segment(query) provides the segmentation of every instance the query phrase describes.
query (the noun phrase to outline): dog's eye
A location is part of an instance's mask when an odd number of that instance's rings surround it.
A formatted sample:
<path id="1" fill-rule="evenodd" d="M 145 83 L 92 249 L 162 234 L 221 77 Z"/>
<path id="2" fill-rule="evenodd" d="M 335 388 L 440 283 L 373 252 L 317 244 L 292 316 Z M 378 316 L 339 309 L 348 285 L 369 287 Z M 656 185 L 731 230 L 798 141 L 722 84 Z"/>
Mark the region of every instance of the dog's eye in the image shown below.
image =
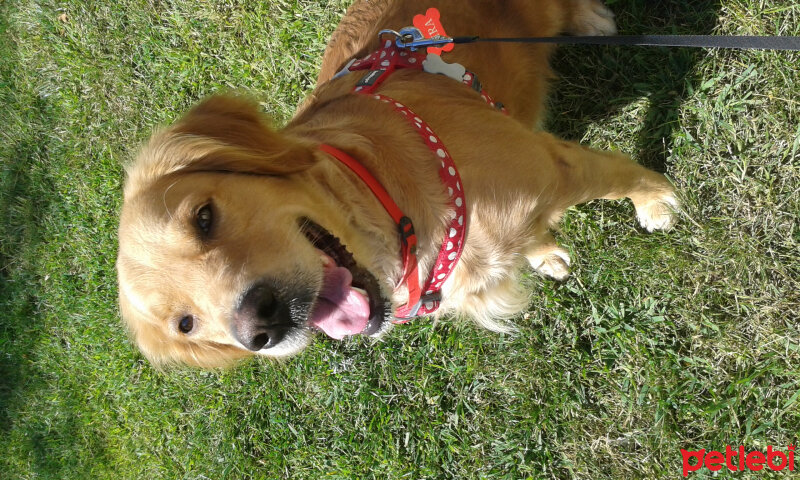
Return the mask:
<path id="1" fill-rule="evenodd" d="M 211 205 L 207 204 L 198 210 L 196 216 L 196 222 L 198 227 L 203 234 L 209 234 L 212 224 L 213 218 Z"/>
<path id="2" fill-rule="evenodd" d="M 185 334 L 189 333 L 193 330 L 194 326 L 194 316 L 188 315 L 183 317 L 179 320 L 178 327 L 179 331 Z"/>

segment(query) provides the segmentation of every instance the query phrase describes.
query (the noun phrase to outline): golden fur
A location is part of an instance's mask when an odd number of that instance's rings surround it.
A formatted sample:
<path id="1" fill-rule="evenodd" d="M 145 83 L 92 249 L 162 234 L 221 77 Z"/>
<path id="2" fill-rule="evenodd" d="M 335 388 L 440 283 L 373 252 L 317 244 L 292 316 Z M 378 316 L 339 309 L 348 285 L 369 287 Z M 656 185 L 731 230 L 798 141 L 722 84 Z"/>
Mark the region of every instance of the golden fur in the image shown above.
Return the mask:
<path id="1" fill-rule="evenodd" d="M 298 218 L 309 218 L 337 236 L 359 263 L 379 281 L 384 294 L 395 306 L 406 302 L 406 291 L 394 288 L 400 276 L 399 239 L 391 219 L 361 181 L 316 146 L 325 142 L 351 154 L 371 171 L 413 221 L 419 240 L 420 271 L 425 278 L 439 249 L 451 213 L 431 153 L 401 117 L 379 101 L 349 93 L 363 72 L 330 79 L 350 58 L 363 56 L 376 49 L 378 28 L 400 29 L 431 5 L 439 7 L 447 33 L 510 37 L 614 33 L 610 12 L 597 0 L 479 1 L 362 1 L 352 6 L 334 34 L 325 53 L 317 87 L 287 127 L 277 132 L 267 124 L 253 103 L 238 97 L 216 96 L 201 103 L 174 125 L 154 135 L 128 170 L 119 233 L 118 267 L 121 313 L 143 353 L 156 364 L 177 362 L 209 367 L 252 354 L 231 334 L 231 313 L 249 286 L 260 278 L 280 279 L 281 289 L 318 291 L 322 281 L 319 253 L 297 228 Z M 474 71 L 494 98 L 504 103 L 511 116 L 504 116 L 486 105 L 475 92 L 445 77 L 414 71 L 397 71 L 379 91 L 408 105 L 439 134 L 459 168 L 467 200 L 468 234 L 461 260 L 443 288 L 444 297 L 438 315 L 467 317 L 492 330 L 506 329 L 503 320 L 519 313 L 529 301 L 516 276 L 525 264 L 559 280 L 568 276 L 569 258 L 549 233 L 567 207 L 596 198 L 632 198 L 640 221 L 647 230 L 669 228 L 677 205 L 672 187 L 663 176 L 635 164 L 622 154 L 596 151 L 537 130 L 550 71 L 547 62 L 551 47 L 513 44 L 480 44 L 457 47 L 442 57 Z M 279 356 L 297 353 L 310 341 L 312 329 L 301 325 L 283 345 L 257 353 Z M 197 208 L 211 201 L 215 207 L 212 236 L 197 235 Z M 190 313 L 195 323 L 190 334 L 180 332 L 178 321 Z"/>

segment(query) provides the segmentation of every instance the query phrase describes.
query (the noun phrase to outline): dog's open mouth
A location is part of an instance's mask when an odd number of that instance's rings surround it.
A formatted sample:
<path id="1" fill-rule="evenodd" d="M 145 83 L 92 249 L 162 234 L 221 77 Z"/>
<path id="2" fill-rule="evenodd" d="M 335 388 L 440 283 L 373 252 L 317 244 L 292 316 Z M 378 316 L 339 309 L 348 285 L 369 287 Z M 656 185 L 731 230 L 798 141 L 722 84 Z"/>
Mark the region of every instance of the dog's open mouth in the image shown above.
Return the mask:
<path id="1" fill-rule="evenodd" d="M 303 217 L 300 222 L 303 233 L 321 254 L 323 266 L 323 283 L 309 317 L 309 324 L 319 329 L 332 338 L 341 339 L 345 336 L 358 334 L 372 335 L 379 332 L 386 318 L 386 305 L 375 277 L 356 263 L 352 255 L 338 239 L 319 225 Z"/>

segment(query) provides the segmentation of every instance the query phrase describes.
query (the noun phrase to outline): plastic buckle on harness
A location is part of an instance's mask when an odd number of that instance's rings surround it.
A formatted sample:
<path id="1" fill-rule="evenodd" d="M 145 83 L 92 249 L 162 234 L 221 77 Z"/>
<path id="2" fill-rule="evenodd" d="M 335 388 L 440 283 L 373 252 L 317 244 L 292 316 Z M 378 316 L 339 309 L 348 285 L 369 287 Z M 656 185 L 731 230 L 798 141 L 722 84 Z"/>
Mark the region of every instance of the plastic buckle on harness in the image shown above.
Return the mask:
<path id="1" fill-rule="evenodd" d="M 417 240 L 412 222 L 410 218 L 406 216 L 402 216 L 398 222 L 398 228 L 402 244 L 408 249 L 408 253 L 412 255 L 416 255 L 417 247 Z"/>

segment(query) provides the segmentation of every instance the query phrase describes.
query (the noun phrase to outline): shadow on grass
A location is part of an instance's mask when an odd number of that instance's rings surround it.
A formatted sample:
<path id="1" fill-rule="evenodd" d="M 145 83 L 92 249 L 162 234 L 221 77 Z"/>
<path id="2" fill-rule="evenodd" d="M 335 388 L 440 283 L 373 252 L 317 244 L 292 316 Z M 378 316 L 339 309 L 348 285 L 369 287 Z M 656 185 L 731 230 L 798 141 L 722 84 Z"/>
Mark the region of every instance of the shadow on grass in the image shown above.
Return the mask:
<path id="1" fill-rule="evenodd" d="M 0 326 L 0 339 L 3 345 L 4 358 L 0 365 L 0 429 L 6 431 L 10 426 L 9 405 L 16 396 L 14 393 L 19 384 L 24 384 L 29 375 L 25 373 L 26 354 L 39 334 L 35 322 L 38 287 L 31 264 L 29 255 L 41 241 L 38 216 L 46 207 L 46 202 L 39 193 L 41 185 L 34 187 L 31 175 L 32 164 L 42 146 L 37 143 L 37 135 L 32 133 L 28 138 L 6 146 L 2 155 L 10 160 L 0 166 L 0 264 L 0 307 L 3 313 L 3 320 Z M 12 84 L 9 92 L 0 92 L 3 97 L 12 97 L 13 88 Z M 10 102 L 4 102 L 8 107 L 8 111 L 14 111 L 17 106 Z M 10 119 L 2 118 L 4 125 L 11 123 Z"/>
<path id="2" fill-rule="evenodd" d="M 18 418 L 18 412 L 23 409 L 28 397 L 45 386 L 41 374 L 36 368 L 33 349 L 42 332 L 39 318 L 39 306 L 42 293 L 30 256 L 42 241 L 38 215 L 47 209 L 46 200 L 42 199 L 38 191 L 43 185 L 33 186 L 34 181 L 29 174 L 34 153 L 40 146 L 27 142 L 21 142 L 11 149 L 12 161 L 3 169 L 0 181 L 0 211 L 3 234 L 3 245 L 0 249 L 0 307 L 5 315 L 0 330 L 0 341 L 3 345 L 4 358 L 0 365 L 0 431 L 7 439 L 12 436 L 11 431 L 19 428 L 20 422 L 27 423 Z M 29 447 L 34 454 L 37 471 L 53 472 L 47 454 L 42 452 L 44 446 L 45 428 L 35 432 L 29 431 L 30 425 L 26 425 Z"/>
<path id="3" fill-rule="evenodd" d="M 5 130 L 4 144 L 0 146 L 0 199 L 0 343 L 0 435 L 17 455 L 30 456 L 33 471 L 48 478 L 57 478 L 72 467 L 64 448 L 83 435 L 77 417 L 64 411 L 61 396 L 57 389 L 61 379 L 41 370 L 36 347 L 46 333 L 43 316 L 47 301 L 42 251 L 48 247 L 44 223 L 49 221 L 59 199 L 53 180 L 55 163 L 62 160 L 52 150 L 57 147 L 52 134 L 58 128 L 61 116 L 48 97 L 36 94 L 34 86 L 24 81 L 15 53 L 4 48 L 0 52 L 5 57 L 0 64 L 0 122 Z M 50 398 L 46 404 L 63 411 L 32 411 L 31 404 L 43 405 L 42 395 L 54 395 L 59 398 Z M 89 438 L 95 455 L 104 455 L 101 437 Z M 79 410 L 78 406 L 67 408 L 72 412 Z"/>
<path id="4" fill-rule="evenodd" d="M 547 129 L 565 138 L 581 139 L 591 124 L 605 122 L 642 98 L 647 99 L 643 121 L 637 135 L 637 152 L 627 152 L 635 155 L 643 165 L 664 172 L 674 130 L 678 127 L 679 109 L 685 98 L 689 86 L 696 87 L 700 80 L 694 72 L 696 64 L 708 51 L 701 49 L 650 47 L 601 47 L 581 46 L 561 49 L 554 59 L 553 65 L 561 80 L 554 84 Z M 720 7 L 720 0 L 621 0 L 608 3 L 617 16 L 619 33 L 624 35 L 645 34 L 710 34 L 717 23 Z"/>
<path id="5" fill-rule="evenodd" d="M 26 392 L 42 377 L 34 372 L 32 350 L 42 331 L 37 319 L 43 291 L 38 273 L 36 253 L 43 241 L 41 227 L 43 218 L 50 206 L 52 186 L 37 164 L 47 157 L 47 145 L 44 139 L 45 130 L 55 126 L 44 99 L 38 98 L 28 105 L 23 105 L 27 99 L 8 103 L 9 111 L 15 111 L 23 116 L 18 121 L 28 123 L 26 135 L 16 138 L 16 143 L 5 146 L 9 161 L 0 168 L 0 231 L 3 239 L 0 248 L 0 308 L 3 313 L 0 335 L 4 357 L 0 365 L 0 431 L 8 432 L 14 425 L 12 412 L 17 404 L 25 402 Z"/>

